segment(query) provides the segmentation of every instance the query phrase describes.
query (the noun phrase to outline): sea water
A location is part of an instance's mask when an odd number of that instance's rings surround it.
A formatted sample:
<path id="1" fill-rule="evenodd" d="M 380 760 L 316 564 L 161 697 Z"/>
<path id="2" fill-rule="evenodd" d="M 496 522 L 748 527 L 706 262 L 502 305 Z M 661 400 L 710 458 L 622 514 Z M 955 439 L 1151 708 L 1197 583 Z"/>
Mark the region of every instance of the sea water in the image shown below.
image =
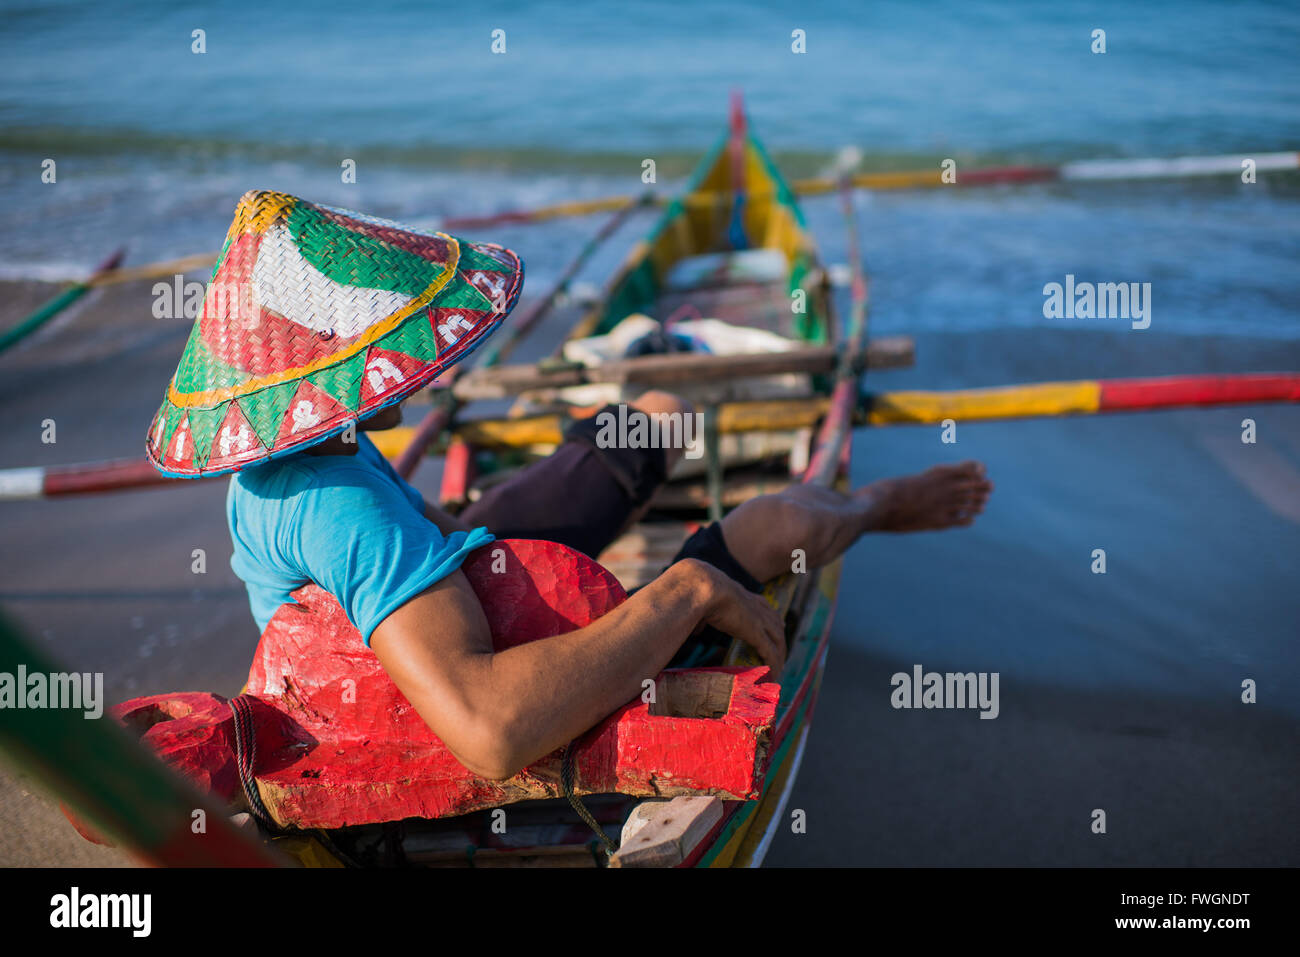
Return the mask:
<path id="1" fill-rule="evenodd" d="M 443 218 L 640 190 L 644 160 L 655 159 L 659 187 L 675 185 L 724 128 L 729 91 L 743 90 L 754 127 L 791 175 L 822 174 L 840 149 L 855 147 L 866 169 L 932 168 L 951 158 L 958 168 L 1081 159 L 1262 152 L 1300 149 L 1300 4 L 1186 2 L 1021 4 L 832 2 L 795 8 L 773 2 L 510 3 L 430 7 L 426 3 L 276 5 L 236 0 L 196 13 L 162 1 L 107 5 L 68 1 L 4 6 L 0 56 L 0 278 L 62 278 L 89 267 L 122 240 L 136 263 L 216 249 L 238 196 L 251 187 L 272 188 L 433 227 Z M 876 313 L 881 330 L 1046 324 L 1027 299 L 1070 271 L 1087 281 L 1157 281 L 1155 322 L 1190 331 L 1295 337 L 1298 177 L 1262 174 L 1253 186 L 1231 180 L 1056 185 L 866 197 L 866 250 L 873 273 L 896 279 L 907 295 L 885 298 Z M 509 241 L 525 256 L 534 290 L 560 269 L 595 226 L 592 221 L 562 221 L 539 227 L 487 230 L 483 236 Z M 833 199 L 807 203 L 828 258 L 843 260 L 843 239 Z M 588 278 L 602 278 L 647 224 L 643 218 L 591 265 Z M 56 162 L 57 183 L 42 182 L 44 161 Z M 355 183 L 342 182 L 347 160 L 355 162 Z M 1094 52 L 1096 30 L 1105 30 L 1105 53 Z"/>

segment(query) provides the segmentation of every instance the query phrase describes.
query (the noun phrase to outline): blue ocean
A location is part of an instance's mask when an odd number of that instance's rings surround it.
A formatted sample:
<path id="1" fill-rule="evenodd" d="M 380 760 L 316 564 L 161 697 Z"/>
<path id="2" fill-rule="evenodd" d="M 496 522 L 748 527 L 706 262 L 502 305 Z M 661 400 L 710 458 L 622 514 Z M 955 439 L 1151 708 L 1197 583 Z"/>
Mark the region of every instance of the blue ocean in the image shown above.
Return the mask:
<path id="1" fill-rule="evenodd" d="M 206 8 L 148 0 L 110 5 L 59 0 L 1 5 L 0 88 L 0 278 L 73 277 L 125 240 L 133 264 L 216 249 L 240 193 L 265 186 L 430 227 L 445 218 L 639 190 L 643 159 L 655 158 L 663 190 L 671 189 L 724 128 L 729 93 L 743 91 L 754 127 L 791 177 L 822 174 L 843 149 L 857 150 L 863 171 L 930 168 L 951 157 L 962 168 L 1015 163 L 1052 164 L 1081 159 L 1265 152 L 1300 149 L 1300 3 L 818 3 L 795 8 L 772 2 L 501 3 L 433 6 L 423 3 L 273 5 L 235 0 Z M 1066 274 L 1158 282 L 1157 324 L 1184 332 L 1295 337 L 1298 177 L 1278 173 L 1249 185 L 1226 178 L 1132 184 L 1073 184 L 864 196 L 867 257 L 879 284 L 878 329 L 968 329 L 1042 323 L 1035 301 L 1042 283 Z M 559 268 L 596 224 L 580 220 L 491 233 L 524 252 L 534 287 Z M 822 200 L 806 208 L 833 261 L 844 256 L 835 203 Z M 602 278 L 624 250 L 612 247 L 590 272 Z M 57 162 L 57 183 L 41 182 L 45 159 Z M 341 182 L 346 159 L 356 164 L 356 183 Z M 1106 53 L 1093 53 L 1095 30 L 1105 31 Z"/>

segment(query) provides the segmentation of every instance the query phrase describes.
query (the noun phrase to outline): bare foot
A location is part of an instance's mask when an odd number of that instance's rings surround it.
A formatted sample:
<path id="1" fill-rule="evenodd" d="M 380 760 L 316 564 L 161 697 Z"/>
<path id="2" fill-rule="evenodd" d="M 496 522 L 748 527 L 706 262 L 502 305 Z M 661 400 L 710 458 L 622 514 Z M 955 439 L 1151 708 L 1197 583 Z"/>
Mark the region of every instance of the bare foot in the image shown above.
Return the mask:
<path id="1" fill-rule="evenodd" d="M 866 507 L 865 518 L 868 531 L 907 532 L 969 526 L 983 510 L 993 485 L 985 476 L 985 465 L 974 460 L 960 463 L 936 465 L 918 474 L 877 481 L 855 491 L 852 497 Z"/>

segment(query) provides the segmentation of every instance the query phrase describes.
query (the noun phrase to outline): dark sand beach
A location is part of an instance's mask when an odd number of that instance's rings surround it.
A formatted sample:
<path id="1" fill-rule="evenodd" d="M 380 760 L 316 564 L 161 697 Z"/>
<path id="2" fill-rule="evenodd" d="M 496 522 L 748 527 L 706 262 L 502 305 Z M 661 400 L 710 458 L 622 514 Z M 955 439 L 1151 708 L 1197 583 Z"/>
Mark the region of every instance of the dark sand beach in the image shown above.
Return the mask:
<path id="1" fill-rule="evenodd" d="M 1300 862 L 1300 808 L 1295 799 L 1300 733 L 1300 592 L 1300 409 L 1275 406 L 962 425 L 955 445 L 942 445 L 937 428 L 899 427 L 856 435 L 855 482 L 960 458 L 983 458 L 998 487 L 987 512 L 972 530 L 867 540 L 851 552 L 817 716 L 790 807 L 807 813 L 807 834 L 780 833 L 767 859 L 771 865 L 1294 865 Z M 103 671 L 109 700 L 174 690 L 238 691 L 257 638 L 240 583 L 229 569 L 223 481 L 103 496 L 3 503 L 0 605 L 55 657 L 79 671 Z M 0 468 L 142 455 L 143 435 L 190 325 L 151 318 L 147 284 L 100 290 L 0 361 Z M 1297 369 L 1300 347 L 1293 341 L 1047 330 L 917 335 L 918 366 L 871 378 L 870 388 L 939 388 L 1082 377 Z M 24 773 L 0 768 L 0 866 L 118 863 L 124 856 L 83 842 Z M 972 711 L 894 710 L 889 676 L 917 665 L 938 670 L 999 672 L 1000 715 L 983 721 Z M 5 284 L 0 329 L 52 293 L 48 285 Z M 437 492 L 438 468 L 432 459 L 415 481 L 431 498 Z M 1090 573 L 1091 551 L 1107 549 L 1107 575 Z M 1241 681 L 1257 681 L 1259 704 L 1240 703 Z M 1257 420 L 1258 443 L 1239 442 L 1244 417 Z M 41 421 L 57 421 L 57 443 L 40 443 Z M 1107 834 L 1090 833 L 1091 812 L 1107 811 Z M 571 318 L 558 314 L 535 341 L 543 343 Z M 195 548 L 206 551 L 207 574 L 190 571 Z"/>

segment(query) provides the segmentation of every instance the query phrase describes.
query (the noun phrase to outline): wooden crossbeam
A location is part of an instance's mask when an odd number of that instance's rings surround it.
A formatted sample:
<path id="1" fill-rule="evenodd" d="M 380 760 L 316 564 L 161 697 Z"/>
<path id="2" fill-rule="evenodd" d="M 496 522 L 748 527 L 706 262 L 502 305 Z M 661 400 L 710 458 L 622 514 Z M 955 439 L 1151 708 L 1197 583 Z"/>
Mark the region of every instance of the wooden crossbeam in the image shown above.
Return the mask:
<path id="1" fill-rule="evenodd" d="M 760 431 L 770 432 L 791 431 L 815 425 L 825 414 L 829 406 L 829 397 L 810 397 L 798 399 L 758 400 L 724 403 L 718 408 L 718 429 L 721 435 Z M 559 414 L 543 414 L 517 418 L 489 418 L 463 421 L 453 429 L 456 436 L 470 445 L 479 448 L 522 448 L 559 444 L 567 420 Z"/>
<path id="2" fill-rule="evenodd" d="M 461 377 L 452 388 L 457 399 L 496 399 L 531 391 L 600 383 L 651 386 L 674 386 L 787 373 L 827 373 L 835 371 L 838 353 L 833 346 L 817 346 L 781 352 L 722 356 L 692 353 L 656 355 L 606 362 L 594 367 L 529 365 L 509 365 L 475 370 Z M 866 351 L 866 366 L 877 369 L 906 367 L 914 363 L 914 343 L 910 336 L 898 336 L 875 339 Z"/>

